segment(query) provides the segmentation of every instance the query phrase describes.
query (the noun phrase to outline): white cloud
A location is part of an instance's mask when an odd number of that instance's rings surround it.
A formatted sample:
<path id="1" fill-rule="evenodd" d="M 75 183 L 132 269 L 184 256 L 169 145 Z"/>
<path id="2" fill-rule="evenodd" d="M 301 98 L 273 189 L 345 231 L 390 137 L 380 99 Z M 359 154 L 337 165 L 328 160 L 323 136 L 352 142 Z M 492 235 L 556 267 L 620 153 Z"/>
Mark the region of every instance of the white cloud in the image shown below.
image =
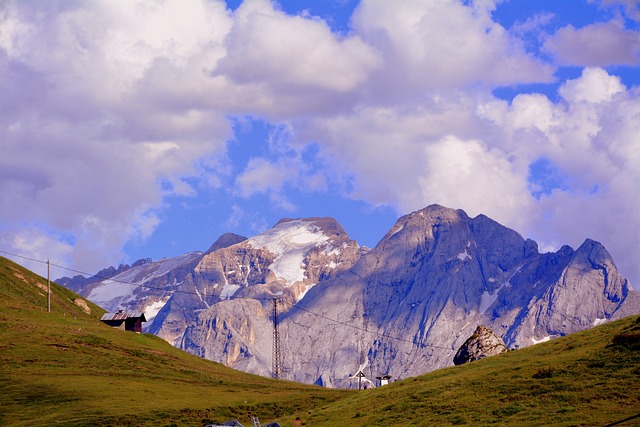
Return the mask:
<path id="1" fill-rule="evenodd" d="M 522 215 L 533 207 L 533 198 L 528 192 L 526 175 L 508 160 L 508 155 L 497 148 L 490 149 L 479 141 L 465 141 L 452 137 L 447 137 L 426 147 L 427 159 L 423 174 L 418 178 L 422 194 L 421 200 L 438 203 L 447 206 L 460 207 L 464 206 L 469 214 L 473 216 L 483 213 L 487 214 L 497 221 L 522 230 L 527 222 Z"/>
<path id="2" fill-rule="evenodd" d="M 242 197 L 248 197 L 258 193 L 265 193 L 271 191 L 280 191 L 288 177 L 290 172 L 285 168 L 280 165 L 275 164 L 264 158 L 252 158 L 249 162 L 246 168 L 235 181 Z"/>
<path id="3" fill-rule="evenodd" d="M 351 114 L 313 122 L 308 130 L 315 140 L 323 141 L 323 154 L 333 167 L 331 172 L 351 182 L 350 196 L 376 204 L 393 204 L 402 213 L 433 203 L 464 209 L 471 215 L 483 213 L 539 242 L 544 248 L 566 243 L 576 247 L 588 237 L 601 241 L 610 251 L 622 272 L 636 282 L 640 275 L 637 263 L 640 244 L 637 188 L 640 184 L 640 153 L 637 149 L 637 137 L 640 133 L 640 95 L 637 89 L 627 89 L 618 78 L 599 68 L 586 68 L 579 78 L 565 82 L 559 89 L 562 98 L 556 103 L 541 94 L 520 94 L 509 103 L 480 93 L 467 92 L 467 96 L 449 95 L 416 107 L 358 108 Z M 531 164 L 545 158 L 567 178 L 562 189 L 554 189 L 538 200 L 530 193 L 537 188 L 528 182 Z"/>
<path id="4" fill-rule="evenodd" d="M 553 56 L 556 62 L 563 65 L 588 66 L 630 65 L 635 66 L 640 65 L 640 32 L 625 29 L 622 20 L 612 20 L 614 21 L 594 23 L 577 29 L 571 25 L 561 28 L 554 34 L 545 40 L 542 49 Z"/>
<path id="5" fill-rule="evenodd" d="M 237 205 L 231 205 L 231 214 L 225 222 L 226 227 L 231 230 L 236 230 L 246 223 L 248 228 L 256 234 L 261 233 L 274 224 L 269 225 L 263 215 L 259 212 L 249 212 Z"/>
<path id="6" fill-rule="evenodd" d="M 609 75 L 606 71 L 600 68 L 585 68 L 580 78 L 566 81 L 559 90 L 559 92 L 563 98 L 572 103 L 583 101 L 594 103 L 610 101 L 614 95 L 625 91 L 625 87 L 617 77 Z"/>
<path id="7" fill-rule="evenodd" d="M 227 39 L 228 53 L 220 63 L 217 72 L 227 75 L 235 81 L 242 83 L 256 82 L 271 85 L 282 90 L 295 90 L 295 86 L 310 86 L 338 92 L 352 90 L 366 79 L 370 70 L 376 67 L 380 62 L 375 52 L 357 37 L 341 38 L 332 33 L 329 27 L 324 21 L 297 16 L 290 16 L 274 9 L 272 4 L 265 0 L 244 1 L 234 14 L 234 25 Z"/>
<path id="8" fill-rule="evenodd" d="M 423 90 L 446 90 L 452 88 L 479 84 L 488 85 L 507 85 L 517 83 L 548 81 L 552 79 L 552 68 L 527 54 L 518 39 L 511 37 L 503 27 L 492 21 L 489 11 L 481 7 L 468 7 L 456 1 L 442 1 L 412 0 L 400 2 L 391 2 L 380 0 L 363 1 L 353 16 L 354 27 L 366 43 L 378 47 L 385 60 L 382 70 L 376 73 L 377 79 L 370 89 L 380 92 L 387 97 L 395 99 L 399 97 L 406 99 L 409 94 L 419 97 L 424 95 Z"/>
<path id="9" fill-rule="evenodd" d="M 72 235 L 56 250 L 79 265 L 99 268 L 119 260 L 125 243 L 151 235 L 157 226 L 166 196 L 194 196 L 203 185 L 219 188 L 229 184 L 239 197 L 265 195 L 284 211 L 296 209 L 289 192 L 340 190 L 348 197 L 396 207 L 400 214 L 436 202 L 466 210 L 471 214 L 484 213 L 549 247 L 556 243 L 580 244 L 587 236 L 603 241 L 624 273 L 640 279 L 637 263 L 640 247 L 637 192 L 640 162 L 637 145 L 640 94 L 601 68 L 586 68 L 580 77 L 561 84 L 558 102 L 536 93 L 518 95 L 510 102 L 495 98 L 490 91 L 499 86 L 553 81 L 554 67 L 527 51 L 518 36 L 549 21 L 548 14 L 508 31 L 491 19 L 495 1 L 462 2 L 451 0 L 363 1 L 354 13 L 352 31 L 346 35 L 333 34 L 326 22 L 308 15 L 290 16 L 265 0 L 248 0 L 232 13 L 221 1 L 175 0 L 159 2 L 106 0 L 87 3 L 6 1 L 0 14 L 0 72 L 4 77 L 0 119 L 0 217 L 3 241 L 12 242 L 26 224 L 45 224 L 29 231 L 53 240 Z M 566 26 L 547 39 L 544 48 L 561 64 L 638 64 L 638 35 L 615 20 L 577 28 Z M 233 137 L 229 116 L 253 117 L 287 125 L 242 165 L 228 165 L 225 142 Z M 552 190 L 538 200 L 529 193 L 529 165 L 544 158 L 566 177 L 566 188 Z M 265 220 L 237 207 L 236 214 L 263 227 Z"/>
<path id="10" fill-rule="evenodd" d="M 20 255 L 16 257 L 3 253 L 2 255 L 26 267 L 44 277 L 47 277 L 47 265 L 41 261 L 50 260 L 50 264 L 63 265 L 67 265 L 70 256 L 73 252 L 73 245 L 66 242 L 63 236 L 33 226 L 24 228 L 23 229 L 0 233 L 0 244 L 5 251 Z M 67 270 L 66 272 L 51 266 L 50 273 L 51 279 L 53 280 L 68 274 Z"/>
<path id="11" fill-rule="evenodd" d="M 612 7 L 621 6 L 623 10 L 625 15 L 632 19 L 636 21 L 640 21 L 640 1 L 636 0 L 587 0 L 590 2 L 601 2 L 601 5 L 605 7 Z"/>
<path id="12" fill-rule="evenodd" d="M 231 23 L 224 4 L 192 0 L 163 2 L 99 1 L 88 4 L 13 2 L 3 2 L 0 29 L 0 64 L 8 91 L 1 101 L 0 136 L 2 143 L 0 208 L 5 237 L 15 235 L 27 223 L 47 224 L 51 229 L 74 236 L 74 254 L 68 257 L 84 268 L 105 266 L 122 258 L 122 247 L 129 239 L 143 239 L 151 234 L 159 222 L 155 212 L 162 207 L 162 198 L 167 195 L 194 195 L 194 189 L 184 178 L 202 173 L 202 159 L 222 153 L 232 130 L 224 112 L 205 108 L 210 103 L 198 88 L 211 80 L 204 69 L 214 67 L 217 60 L 225 52 L 222 43 Z M 41 227 L 41 233 L 56 233 Z"/>
<path id="13" fill-rule="evenodd" d="M 627 89 L 618 78 L 599 68 L 586 68 L 579 78 L 565 82 L 559 89 L 564 101 L 554 105 L 542 95 L 519 95 L 505 111 L 502 105 L 489 111 L 502 118 L 495 122 L 510 132 L 508 138 L 519 142 L 512 149 L 512 155 L 533 161 L 537 158 L 546 158 L 559 168 L 567 178 L 568 189 L 557 189 L 541 198 L 530 211 L 523 211 L 527 224 L 521 230 L 538 239 L 542 246 L 551 247 L 566 243 L 576 247 L 587 237 L 600 241 L 611 253 L 622 273 L 629 277 L 637 289 L 640 285 L 640 270 L 636 259 L 640 251 L 640 197 L 636 194 L 640 182 L 640 153 L 637 146 L 640 133 L 640 94 L 637 88 Z M 533 136 L 525 126 L 527 122 L 541 131 Z M 528 111 L 535 114 L 522 115 L 519 111 Z"/>
<path id="14" fill-rule="evenodd" d="M 541 13 L 537 13 L 523 21 L 518 21 L 511 27 L 510 31 L 516 34 L 521 35 L 526 35 L 526 34 L 539 32 L 555 18 L 554 14 L 547 12 L 543 12 Z"/>

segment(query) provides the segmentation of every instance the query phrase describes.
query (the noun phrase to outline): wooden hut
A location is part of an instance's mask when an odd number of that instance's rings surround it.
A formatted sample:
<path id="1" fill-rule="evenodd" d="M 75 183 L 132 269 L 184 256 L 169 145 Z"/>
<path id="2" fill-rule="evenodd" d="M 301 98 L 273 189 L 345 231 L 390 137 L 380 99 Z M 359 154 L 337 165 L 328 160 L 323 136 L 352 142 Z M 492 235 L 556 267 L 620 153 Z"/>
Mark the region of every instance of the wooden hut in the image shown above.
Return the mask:
<path id="1" fill-rule="evenodd" d="M 106 313 L 102 316 L 101 321 L 112 327 L 129 331 L 140 333 L 142 330 L 142 322 L 147 322 L 143 312 L 132 312 L 130 313 L 120 310 L 116 313 Z"/>

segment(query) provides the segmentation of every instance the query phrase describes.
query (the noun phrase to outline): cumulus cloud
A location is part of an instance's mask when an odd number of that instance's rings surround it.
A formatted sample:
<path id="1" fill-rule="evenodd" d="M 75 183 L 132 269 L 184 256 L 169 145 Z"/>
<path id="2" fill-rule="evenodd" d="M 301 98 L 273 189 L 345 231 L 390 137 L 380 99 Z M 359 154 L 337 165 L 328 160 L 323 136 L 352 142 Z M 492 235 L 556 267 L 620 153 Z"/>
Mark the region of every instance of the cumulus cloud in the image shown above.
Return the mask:
<path id="1" fill-rule="evenodd" d="M 638 88 L 626 88 L 619 79 L 598 68 L 585 68 L 579 78 L 565 82 L 559 89 L 562 101 L 554 105 L 540 95 L 514 100 L 504 113 L 500 125 L 513 132 L 509 139 L 521 139 L 521 143 L 514 147 L 513 155 L 525 157 L 531 162 L 542 157 L 564 176 L 563 188 L 557 188 L 542 196 L 527 219 L 528 225 L 524 228 L 549 248 L 566 242 L 577 247 L 586 236 L 600 241 L 609 249 L 622 272 L 630 277 L 637 288 L 640 271 L 635 260 L 640 252 L 640 216 L 638 212 L 640 201 L 634 189 L 640 184 L 640 156 L 637 151 L 637 137 L 640 133 L 639 111 L 640 99 Z M 516 112 L 523 109 L 522 103 L 528 104 L 536 111 L 544 111 L 536 117 L 546 117 L 536 139 L 531 138 L 530 130 L 522 127 L 522 116 Z M 537 121 L 533 118 L 523 121 L 533 124 Z M 520 123 L 514 132 L 516 122 Z"/>
<path id="2" fill-rule="evenodd" d="M 155 211 L 161 208 L 164 195 L 193 195 L 193 189 L 182 178 L 198 174 L 199 159 L 222 152 L 232 130 L 223 112 L 195 108 L 206 101 L 193 95 L 190 78 L 206 81 L 208 77 L 202 70 L 203 64 L 214 64 L 221 51 L 221 42 L 229 26 L 229 18 L 223 4 L 216 3 L 209 5 L 200 1 L 151 3 L 147 2 L 103 1 L 89 4 L 13 2 L 3 2 L 0 41 L 0 53 L 6 96 L 2 97 L 0 123 L 3 156 L 0 160 L 2 221 L 8 230 L 19 230 L 25 223 L 42 224 L 75 237 L 75 257 L 82 255 L 83 268 L 96 268 L 119 261 L 122 247 L 130 239 L 147 237 L 159 223 Z M 159 75 L 182 76 L 168 84 Z M 41 233 L 48 233 L 48 227 L 41 227 Z"/>
<path id="3" fill-rule="evenodd" d="M 60 265 L 69 265 L 71 256 L 74 250 L 73 245 L 66 241 L 65 237 L 58 233 L 47 231 L 34 227 L 25 227 L 19 230 L 11 230 L 0 233 L 0 245 L 4 248 L 10 248 L 14 251 L 18 252 L 22 257 L 14 257 L 5 253 L 3 255 L 24 266 L 44 277 L 47 277 L 47 265 L 42 261 L 49 260 L 51 264 Z M 52 278 L 60 277 L 67 273 L 54 267 L 50 269 L 50 274 Z"/>
<path id="4" fill-rule="evenodd" d="M 599 68 L 586 68 L 579 78 L 567 81 L 559 88 L 560 100 L 555 102 L 542 94 L 520 94 L 510 102 L 486 95 L 440 98 L 437 103 L 425 103 L 421 109 L 406 110 L 403 105 L 381 108 L 360 108 L 352 114 L 314 122 L 312 132 L 316 139 L 324 141 L 324 149 L 335 174 L 341 174 L 351 182 L 350 196 L 374 203 L 395 205 L 403 213 L 434 203 L 463 208 L 471 215 L 483 213 L 539 241 L 542 247 L 557 249 L 561 244 L 580 245 L 587 236 L 599 240 L 610 250 L 622 271 L 633 279 L 640 277 L 636 259 L 640 249 L 639 201 L 634 189 L 639 185 L 640 158 L 637 152 L 637 137 L 640 133 L 640 123 L 637 119 L 640 100 L 637 88 L 628 89 L 614 76 Z M 531 168 L 542 161 L 564 181 L 547 189 L 540 189 L 545 177 L 532 181 Z"/>
<path id="5" fill-rule="evenodd" d="M 325 21 L 297 16 L 293 17 L 275 9 L 271 3 L 265 0 L 244 1 L 234 14 L 234 25 L 227 39 L 228 52 L 215 72 L 227 75 L 235 81 L 243 83 L 256 82 L 275 86 L 281 90 L 294 90 L 296 86 L 309 86 L 337 92 L 352 90 L 366 79 L 370 70 L 378 66 L 380 60 L 374 50 L 362 42 L 358 36 L 340 37 L 332 33 Z"/>
<path id="6" fill-rule="evenodd" d="M 353 21 L 355 29 L 367 43 L 377 47 L 385 59 L 383 67 L 376 74 L 377 78 L 371 88 L 389 97 L 406 99 L 410 93 L 420 98 L 426 94 L 422 91 L 441 91 L 453 88 L 481 84 L 486 86 L 533 82 L 552 81 L 553 68 L 526 53 L 520 41 L 491 19 L 490 8 L 466 6 L 456 1 L 441 1 L 411 0 L 398 3 L 379 0 L 363 1 L 354 14 Z"/>
<path id="7" fill-rule="evenodd" d="M 577 29 L 571 25 L 561 28 L 554 34 L 548 37 L 541 48 L 551 54 L 560 65 L 587 66 L 627 65 L 636 66 L 640 64 L 640 32 L 625 29 L 622 20 L 613 20 L 613 21 L 591 24 Z"/>
<path id="8" fill-rule="evenodd" d="M 401 213 L 436 203 L 488 215 L 549 247 L 566 243 L 578 246 L 587 236 L 602 241 L 612 253 L 622 272 L 640 284 L 638 218 L 640 95 L 637 87 L 629 88 L 604 67 L 613 64 L 638 65 L 638 34 L 617 20 L 561 29 L 546 39 L 543 48 L 559 64 L 587 66 L 579 77 L 562 83 L 555 98 L 541 93 L 523 93 L 510 100 L 497 99 L 492 92 L 495 87 L 554 82 L 555 66 L 529 52 L 520 36 L 547 23 L 548 14 L 508 30 L 492 19 L 496 1 L 365 0 L 355 9 L 350 33 L 336 35 L 323 20 L 306 14 L 293 17 L 266 0 L 246 0 L 234 12 L 218 1 L 170 0 L 161 2 L 108 0 L 85 3 L 6 1 L 0 11 L 0 72 L 3 76 L 0 104 L 0 217 L 3 243 L 18 251 L 24 241 L 62 241 L 54 252 L 82 268 L 99 268 L 120 261 L 125 243 L 153 234 L 168 196 L 193 197 L 204 187 L 225 188 L 233 196 L 244 198 L 265 196 L 283 212 L 297 209 L 289 192 L 333 191 L 375 205 L 391 205 Z M 228 165 L 226 143 L 233 138 L 233 116 L 262 119 L 278 130 L 240 164 Z M 244 219 L 264 228 L 264 220 L 235 205 L 228 225 Z M 561 185 L 530 176 L 540 164 L 562 177 Z"/>
<path id="9" fill-rule="evenodd" d="M 318 170 L 318 166 L 304 160 L 304 147 L 297 147 L 290 142 L 294 138 L 292 126 L 280 125 L 272 128 L 269 133 L 266 142 L 268 157 L 256 157 L 250 158 L 244 170 L 236 176 L 234 189 L 239 196 L 247 198 L 257 194 L 266 194 L 274 204 L 286 212 L 294 212 L 297 207 L 284 193 L 289 189 L 305 192 L 313 192 L 324 191 L 328 189 L 326 177 Z"/>
<path id="10" fill-rule="evenodd" d="M 490 212 L 493 219 L 503 223 L 508 223 L 516 229 L 522 229 L 527 222 L 521 213 L 529 211 L 533 207 L 532 198 L 528 191 L 526 177 L 509 160 L 507 154 L 496 148 L 490 149 L 480 141 L 465 141 L 452 137 L 447 137 L 427 147 L 425 171 L 418 180 L 423 194 L 420 200 L 430 200 L 446 206 L 467 206 L 468 213 L 473 216 Z"/>
<path id="11" fill-rule="evenodd" d="M 640 21 L 640 2 L 637 0 L 589 0 L 589 2 L 593 2 L 600 1 L 603 7 L 613 8 L 622 7 L 625 15 L 632 19 L 636 21 Z"/>
<path id="12" fill-rule="evenodd" d="M 624 86 L 617 77 L 611 76 L 604 70 L 600 68 L 584 68 L 581 78 L 566 81 L 559 90 L 559 92 L 565 100 L 574 103 L 582 101 L 590 103 L 597 103 L 611 101 L 614 96 L 619 93 L 624 92 L 626 88 Z"/>

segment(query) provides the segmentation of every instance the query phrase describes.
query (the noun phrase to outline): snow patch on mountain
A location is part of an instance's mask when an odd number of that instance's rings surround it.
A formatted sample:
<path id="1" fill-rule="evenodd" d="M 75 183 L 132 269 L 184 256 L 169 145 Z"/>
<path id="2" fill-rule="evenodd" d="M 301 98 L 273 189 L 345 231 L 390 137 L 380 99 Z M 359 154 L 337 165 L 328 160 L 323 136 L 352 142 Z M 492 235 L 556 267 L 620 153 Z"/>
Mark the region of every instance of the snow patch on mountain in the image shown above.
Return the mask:
<path id="1" fill-rule="evenodd" d="M 599 325 L 607 322 L 607 319 L 605 318 L 596 318 L 593 323 L 593 326 L 597 326 Z"/>
<path id="2" fill-rule="evenodd" d="M 133 291 L 139 287 L 137 284 L 132 284 L 117 282 L 110 280 L 105 280 L 93 289 L 87 297 L 91 301 L 100 306 L 104 307 L 108 304 L 112 304 L 116 303 L 121 304 L 128 302 L 134 298 Z"/>
<path id="3" fill-rule="evenodd" d="M 500 287 L 492 292 L 485 291 L 481 296 L 481 300 L 479 312 L 484 313 L 493 305 L 498 298 L 500 292 L 505 288 L 511 287 L 509 280 L 502 283 Z M 493 278 L 489 278 L 488 281 L 494 283 L 496 280 Z"/>
<path id="4" fill-rule="evenodd" d="M 301 301 L 306 295 L 310 289 L 314 287 L 317 284 L 315 283 L 307 285 L 306 286 L 304 290 L 298 297 L 296 301 L 297 302 Z"/>
<path id="5" fill-rule="evenodd" d="M 539 340 L 536 340 L 533 336 L 531 339 L 534 345 L 537 344 L 549 341 L 551 340 L 551 336 L 546 336 Z"/>
<path id="6" fill-rule="evenodd" d="M 498 297 L 498 291 L 497 291 L 492 294 L 486 291 L 482 294 L 481 298 L 481 302 L 479 311 L 482 313 L 486 312 L 493 304 L 497 299 Z"/>
<path id="7" fill-rule="evenodd" d="M 95 286 L 86 297 L 93 302 L 108 310 L 114 310 L 122 308 L 128 303 L 133 302 L 140 297 L 136 294 L 144 290 L 152 289 L 156 289 L 156 286 L 146 286 L 145 284 L 160 278 L 173 270 L 194 260 L 200 256 L 201 252 L 196 251 L 172 258 L 165 258 L 155 262 L 145 263 L 129 269 L 117 275 L 110 279 L 104 280 Z M 179 285 L 174 279 L 173 287 Z"/>
<path id="8" fill-rule="evenodd" d="M 206 301 L 202 296 L 196 286 L 195 288 L 194 286 L 195 292 L 199 298 L 201 302 L 203 302 L 208 308 L 209 306 L 209 305 Z"/>
<path id="9" fill-rule="evenodd" d="M 389 238 L 390 238 L 404 229 L 404 224 L 400 224 L 398 228 L 395 230 L 393 230 L 389 236 Z"/>
<path id="10" fill-rule="evenodd" d="M 144 313 L 148 323 L 149 325 L 157 315 L 159 311 L 163 308 L 169 299 L 168 297 L 155 301 L 151 304 L 145 308 Z"/>
<path id="11" fill-rule="evenodd" d="M 467 251 L 466 247 L 464 251 L 458 254 L 457 253 L 457 258 L 462 261 L 464 261 L 467 259 L 471 259 L 471 257 Z"/>
<path id="12" fill-rule="evenodd" d="M 219 298 L 222 300 L 230 299 L 240 288 L 242 286 L 233 284 L 225 283 L 225 284 L 220 294 Z"/>
<path id="13" fill-rule="evenodd" d="M 159 267 L 155 272 L 155 276 L 158 277 L 164 275 L 173 270 L 201 256 L 202 252 L 198 251 L 194 251 L 186 254 L 177 256 L 172 258 L 164 258 L 158 261 Z"/>
<path id="14" fill-rule="evenodd" d="M 304 280 L 305 276 L 303 265 L 304 259 L 310 249 L 326 243 L 328 239 L 317 226 L 307 221 L 301 220 L 293 220 L 279 224 L 275 227 L 263 233 L 248 240 L 248 244 L 255 249 L 265 249 L 278 255 L 268 268 L 279 278 L 284 280 L 288 285 Z"/>
<path id="15" fill-rule="evenodd" d="M 325 249 L 324 253 L 328 256 L 336 256 L 340 254 L 342 250 L 344 250 L 348 245 L 346 242 L 339 246 L 340 247 L 335 247 L 329 246 Z"/>

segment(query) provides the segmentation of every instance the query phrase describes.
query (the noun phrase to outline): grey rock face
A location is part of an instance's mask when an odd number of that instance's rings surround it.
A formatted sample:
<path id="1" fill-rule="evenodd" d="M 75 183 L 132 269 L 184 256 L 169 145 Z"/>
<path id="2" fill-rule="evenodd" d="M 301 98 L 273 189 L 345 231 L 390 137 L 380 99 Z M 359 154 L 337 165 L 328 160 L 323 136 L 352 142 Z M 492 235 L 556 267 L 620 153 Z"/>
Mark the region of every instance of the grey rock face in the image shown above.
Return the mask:
<path id="1" fill-rule="evenodd" d="M 371 379 L 385 372 L 396 378 L 405 378 L 450 365 L 455 353 L 472 332 L 472 325 L 483 324 L 495 331 L 511 346 L 525 346 L 590 327 L 632 311 L 640 312 L 636 294 L 619 274 L 603 246 L 589 240 L 576 251 L 564 246 L 558 253 L 539 254 L 535 243 L 482 215 L 470 219 L 463 211 L 431 206 L 401 218 L 374 249 L 363 255 L 352 268 L 320 284 L 299 304 L 304 310 L 292 310 L 282 325 L 287 334 L 287 343 L 292 349 L 290 359 L 292 379 L 310 383 L 321 377 L 333 386 L 352 387 L 348 375 L 360 369 Z"/>
<path id="2" fill-rule="evenodd" d="M 482 215 L 471 218 L 463 211 L 433 205 L 400 218 L 374 249 L 360 248 L 333 218 L 283 220 L 271 229 L 250 239 L 228 236 L 208 251 L 132 267 L 112 277 L 135 285 L 104 281 L 87 285 L 80 295 L 106 300 L 108 310 L 152 308 L 157 314 L 147 329 L 186 351 L 249 372 L 270 375 L 272 345 L 271 300 L 279 297 L 281 350 L 285 379 L 334 387 L 358 387 L 353 375 L 362 370 L 366 382 L 385 373 L 398 380 L 450 365 L 454 356 L 479 323 L 494 331 L 510 347 L 522 347 L 585 329 L 619 317 L 640 313 L 640 296 L 618 272 L 607 250 L 600 243 L 587 239 L 576 251 L 566 245 L 556 252 L 540 254 L 536 243 Z"/>
<path id="3" fill-rule="evenodd" d="M 206 255 L 213 252 L 233 245 L 241 242 L 247 240 L 247 238 L 243 236 L 232 233 L 225 233 L 217 239 L 214 243 L 204 254 Z"/>
<path id="4" fill-rule="evenodd" d="M 457 352 L 453 359 L 454 365 L 459 365 L 506 352 L 508 349 L 501 338 L 496 335 L 489 329 L 479 325 L 470 338 L 466 340 Z"/>
<path id="5" fill-rule="evenodd" d="M 270 316 L 272 299 L 277 296 L 283 320 L 292 307 L 307 298 L 317 284 L 330 279 L 341 272 L 348 271 L 359 258 L 360 249 L 356 242 L 348 238 L 343 228 L 332 218 L 311 218 L 302 220 L 283 220 L 266 232 L 240 243 L 205 256 L 194 270 L 194 284 L 212 298 L 207 309 L 198 313 L 193 321 L 184 321 L 182 326 L 184 333 L 175 344 L 188 351 L 224 363 L 228 366 L 267 376 L 271 369 L 272 333 Z M 159 331 L 160 336 L 171 338 L 177 332 L 175 329 L 167 332 Z M 229 326 L 220 330 L 210 327 L 211 323 Z"/>

